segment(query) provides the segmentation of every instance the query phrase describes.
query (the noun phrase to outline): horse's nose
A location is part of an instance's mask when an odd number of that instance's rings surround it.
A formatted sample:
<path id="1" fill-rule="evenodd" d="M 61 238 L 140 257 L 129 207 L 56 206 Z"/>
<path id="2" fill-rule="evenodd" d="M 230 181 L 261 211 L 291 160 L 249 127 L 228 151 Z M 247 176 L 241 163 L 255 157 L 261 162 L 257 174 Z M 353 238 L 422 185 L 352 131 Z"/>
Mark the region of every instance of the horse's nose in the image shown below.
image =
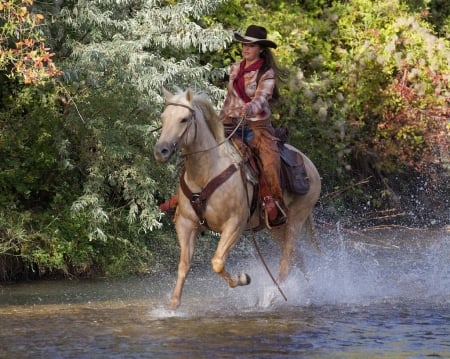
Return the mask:
<path id="1" fill-rule="evenodd" d="M 172 153 L 172 152 L 167 142 L 163 143 L 157 143 L 154 147 L 154 155 L 156 160 L 160 162 L 166 162 L 170 157 Z"/>

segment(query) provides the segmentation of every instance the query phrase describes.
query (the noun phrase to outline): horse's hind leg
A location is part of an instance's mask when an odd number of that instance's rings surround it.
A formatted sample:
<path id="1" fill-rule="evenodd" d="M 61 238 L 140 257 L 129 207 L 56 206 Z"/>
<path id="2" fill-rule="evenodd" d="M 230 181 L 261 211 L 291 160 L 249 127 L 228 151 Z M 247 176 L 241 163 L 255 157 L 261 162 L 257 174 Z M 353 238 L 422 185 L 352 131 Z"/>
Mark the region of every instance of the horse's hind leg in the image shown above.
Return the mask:
<path id="1" fill-rule="evenodd" d="M 294 252 L 297 248 L 297 242 L 302 234 L 302 230 L 310 214 L 306 213 L 299 218 L 296 218 L 295 222 L 293 221 L 287 223 L 284 229 L 284 236 L 281 241 L 282 245 L 280 262 L 279 267 L 279 281 L 282 282 L 286 279 L 290 272 L 293 262 Z M 295 258 L 296 260 L 296 264 L 304 271 L 304 263 L 303 254 L 297 250 Z"/>
<path id="2" fill-rule="evenodd" d="M 180 247 L 180 258 L 178 266 L 177 281 L 167 308 L 174 310 L 178 308 L 181 302 L 181 297 L 184 284 L 190 269 L 192 257 L 194 252 L 195 242 L 197 231 L 194 227 L 189 230 L 183 229 L 181 225 L 177 224 L 176 228 Z"/>

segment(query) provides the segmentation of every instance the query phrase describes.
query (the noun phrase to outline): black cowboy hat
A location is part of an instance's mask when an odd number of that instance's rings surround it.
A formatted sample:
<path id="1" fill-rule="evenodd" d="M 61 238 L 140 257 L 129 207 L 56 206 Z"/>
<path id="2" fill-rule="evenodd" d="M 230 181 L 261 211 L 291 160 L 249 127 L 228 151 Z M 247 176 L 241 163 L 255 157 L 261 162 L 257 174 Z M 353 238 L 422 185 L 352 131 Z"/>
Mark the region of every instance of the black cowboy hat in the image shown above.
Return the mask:
<path id="1" fill-rule="evenodd" d="M 248 44 L 251 43 L 255 43 L 265 47 L 277 48 L 277 45 L 272 41 L 267 39 L 267 30 L 263 27 L 255 25 L 250 25 L 247 29 L 244 36 L 243 36 L 236 32 L 234 34 L 235 39 L 240 42 Z"/>

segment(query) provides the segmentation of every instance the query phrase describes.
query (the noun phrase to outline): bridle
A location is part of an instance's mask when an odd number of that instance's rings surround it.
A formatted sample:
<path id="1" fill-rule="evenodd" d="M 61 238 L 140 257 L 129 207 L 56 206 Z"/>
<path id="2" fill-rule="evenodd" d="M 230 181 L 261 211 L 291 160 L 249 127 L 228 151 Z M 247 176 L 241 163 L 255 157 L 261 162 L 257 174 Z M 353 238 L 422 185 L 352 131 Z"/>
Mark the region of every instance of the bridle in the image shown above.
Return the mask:
<path id="1" fill-rule="evenodd" d="M 184 138 L 187 134 L 192 124 L 193 123 L 194 123 L 195 129 L 194 140 L 196 139 L 197 135 L 197 125 L 195 113 L 195 110 L 191 107 L 187 105 L 181 104 L 180 103 L 168 102 L 166 106 L 171 106 L 169 105 L 185 108 L 189 110 L 191 114 L 188 124 L 183 132 L 179 138 L 177 142 L 175 142 L 172 144 L 176 151 L 178 148 L 179 144 Z"/>
<path id="2" fill-rule="evenodd" d="M 197 137 L 197 121 L 195 111 L 192 107 L 184 104 L 172 102 L 168 102 L 165 106 L 173 106 L 182 107 L 187 109 L 191 112 L 191 116 L 189 120 L 189 124 L 188 124 L 177 142 L 173 143 L 174 148 L 177 148 L 182 139 L 185 137 L 193 122 L 195 127 L 194 141 Z M 207 152 L 216 148 L 227 142 L 236 132 L 241 125 L 245 121 L 245 117 L 242 117 L 236 126 L 230 134 L 222 141 L 218 143 L 212 147 L 205 149 L 181 154 L 182 157 L 186 157 L 190 155 L 196 154 L 198 153 Z"/>

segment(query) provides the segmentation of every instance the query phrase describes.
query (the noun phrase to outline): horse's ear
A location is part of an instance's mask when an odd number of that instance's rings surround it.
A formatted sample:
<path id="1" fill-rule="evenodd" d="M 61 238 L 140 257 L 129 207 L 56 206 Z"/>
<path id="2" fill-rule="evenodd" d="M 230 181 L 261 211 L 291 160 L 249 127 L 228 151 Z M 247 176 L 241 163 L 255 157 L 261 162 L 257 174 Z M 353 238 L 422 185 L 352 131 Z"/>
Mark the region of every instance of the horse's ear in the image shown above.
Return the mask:
<path id="1" fill-rule="evenodd" d="M 191 89 L 188 89 L 186 92 L 186 100 L 190 103 L 192 102 L 194 95 L 194 94 Z"/>
<path id="2" fill-rule="evenodd" d="M 163 93 L 166 99 L 166 101 L 170 101 L 171 99 L 174 95 L 163 87 Z"/>

